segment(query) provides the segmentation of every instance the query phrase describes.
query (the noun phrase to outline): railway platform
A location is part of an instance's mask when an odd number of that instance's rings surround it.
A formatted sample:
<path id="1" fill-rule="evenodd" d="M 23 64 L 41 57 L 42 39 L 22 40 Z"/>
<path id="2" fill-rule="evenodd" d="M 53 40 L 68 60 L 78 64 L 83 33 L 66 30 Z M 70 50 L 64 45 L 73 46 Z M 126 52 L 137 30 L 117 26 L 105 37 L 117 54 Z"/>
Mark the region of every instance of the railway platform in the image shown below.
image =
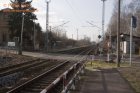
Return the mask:
<path id="1" fill-rule="evenodd" d="M 135 93 L 133 89 L 130 86 L 126 80 L 124 80 L 124 79 L 116 69 L 102 69 L 98 70 L 93 70 L 95 71 L 86 70 L 84 75 L 82 77 L 79 83 L 76 85 L 76 89 L 71 92 L 72 93 Z"/>

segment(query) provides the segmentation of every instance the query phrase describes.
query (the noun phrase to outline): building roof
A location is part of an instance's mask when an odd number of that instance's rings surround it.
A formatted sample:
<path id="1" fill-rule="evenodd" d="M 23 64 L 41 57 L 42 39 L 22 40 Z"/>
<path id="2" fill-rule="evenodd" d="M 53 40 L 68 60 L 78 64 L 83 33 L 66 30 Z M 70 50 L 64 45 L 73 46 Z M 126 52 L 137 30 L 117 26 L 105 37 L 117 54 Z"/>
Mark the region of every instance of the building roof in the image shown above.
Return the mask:
<path id="1" fill-rule="evenodd" d="M 140 36 L 135 30 L 133 33 L 133 37 L 136 38 L 140 38 Z M 130 35 L 129 31 L 128 33 L 124 32 L 122 33 L 120 33 L 120 35 L 123 34 L 125 36 L 130 36 Z M 117 35 L 111 35 L 111 37 L 117 37 Z M 109 34 L 107 34 L 107 37 L 109 37 Z"/>

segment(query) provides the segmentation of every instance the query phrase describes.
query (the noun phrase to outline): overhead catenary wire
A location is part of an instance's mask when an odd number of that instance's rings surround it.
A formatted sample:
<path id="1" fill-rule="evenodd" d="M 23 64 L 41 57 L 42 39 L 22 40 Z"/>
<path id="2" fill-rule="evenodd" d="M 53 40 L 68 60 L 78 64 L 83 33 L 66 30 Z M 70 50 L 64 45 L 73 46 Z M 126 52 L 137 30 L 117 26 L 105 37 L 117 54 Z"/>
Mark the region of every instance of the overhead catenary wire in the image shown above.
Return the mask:
<path id="1" fill-rule="evenodd" d="M 77 21 L 81 21 L 81 18 L 80 17 L 71 4 L 68 0 L 65 0 L 68 5 L 71 9 L 73 13 L 74 14 Z"/>

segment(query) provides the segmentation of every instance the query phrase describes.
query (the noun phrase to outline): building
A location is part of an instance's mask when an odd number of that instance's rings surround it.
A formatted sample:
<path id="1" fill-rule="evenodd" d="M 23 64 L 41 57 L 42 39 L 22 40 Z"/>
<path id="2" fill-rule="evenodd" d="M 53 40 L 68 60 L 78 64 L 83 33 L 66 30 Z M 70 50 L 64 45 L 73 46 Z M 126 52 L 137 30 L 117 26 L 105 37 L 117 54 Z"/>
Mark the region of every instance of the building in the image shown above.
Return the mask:
<path id="1" fill-rule="evenodd" d="M 6 46 L 7 44 L 7 42 L 13 42 L 19 41 L 18 40 L 20 41 L 20 36 L 22 35 L 16 36 L 18 35 L 13 36 L 12 40 L 9 38 L 11 33 L 11 29 L 10 31 L 9 26 L 10 15 L 14 13 L 12 12 L 6 12 L 12 9 L 6 8 L 1 10 L 0 11 L 0 47 L 2 46 Z M 36 49 L 34 50 L 39 50 L 40 44 L 40 39 L 42 35 L 41 29 L 40 32 L 36 30 L 39 30 L 35 28 L 35 31 L 34 28 L 33 24 L 29 30 L 24 29 L 23 40 L 23 49 L 27 50 L 31 50 Z M 33 46 L 33 42 L 35 36 L 35 47 Z M 40 25 L 38 24 L 36 24 L 36 27 Z M 20 45 L 18 44 L 20 42 L 18 42 L 17 43 L 16 45 Z M 16 39 L 17 37 L 17 40 Z"/>
<path id="2" fill-rule="evenodd" d="M 4 10 L 0 10 L 0 44 L 1 46 L 5 45 L 8 41 L 9 35 L 9 27 L 8 23 L 9 17 L 9 13 L 3 12 L 3 11 L 7 9 L 2 9 Z"/>
<path id="3" fill-rule="evenodd" d="M 128 34 L 121 34 L 120 37 L 121 37 L 120 40 L 120 46 L 121 52 L 125 54 L 129 54 L 130 52 L 130 35 Z M 140 44 L 139 40 L 140 42 L 140 37 L 133 35 L 132 49 L 132 53 L 135 54 L 140 54 Z M 112 38 L 110 39 L 109 40 L 109 36 L 107 40 L 109 44 L 110 42 L 111 40 L 111 44 L 110 48 L 111 46 L 110 51 L 111 49 L 113 53 L 115 53 L 117 48 L 117 36 L 115 35 L 110 37 Z"/>

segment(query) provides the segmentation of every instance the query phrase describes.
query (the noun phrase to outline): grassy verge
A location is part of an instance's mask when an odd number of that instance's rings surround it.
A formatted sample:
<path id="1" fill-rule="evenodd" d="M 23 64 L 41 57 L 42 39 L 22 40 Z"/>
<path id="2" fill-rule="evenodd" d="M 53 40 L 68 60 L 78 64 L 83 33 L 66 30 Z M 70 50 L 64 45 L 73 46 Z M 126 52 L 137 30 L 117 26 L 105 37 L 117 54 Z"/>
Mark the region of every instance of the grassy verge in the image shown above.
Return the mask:
<path id="1" fill-rule="evenodd" d="M 140 67 L 131 67 L 127 68 L 121 68 L 119 69 L 120 73 L 124 76 L 123 77 L 127 79 L 127 80 L 136 91 L 136 93 L 140 93 Z"/>
<path id="2" fill-rule="evenodd" d="M 136 91 L 136 93 L 140 93 L 140 64 L 133 64 L 132 68 L 131 66 L 130 68 L 129 63 L 121 63 L 121 67 L 119 68 L 116 67 L 118 66 L 114 63 L 110 63 L 95 61 L 92 62 L 88 62 L 86 65 L 86 69 L 90 70 L 101 69 L 102 69 L 117 68 L 118 70 L 122 75 L 130 84 Z"/>
<path id="3" fill-rule="evenodd" d="M 93 62 L 88 62 L 86 65 L 87 70 L 88 69 L 92 69 L 90 70 L 95 69 L 101 69 L 99 68 L 104 69 L 113 68 L 117 68 L 117 67 L 116 63 L 109 63 L 97 61 L 91 61 Z M 121 67 L 129 67 L 129 64 L 127 63 L 121 63 Z"/>

